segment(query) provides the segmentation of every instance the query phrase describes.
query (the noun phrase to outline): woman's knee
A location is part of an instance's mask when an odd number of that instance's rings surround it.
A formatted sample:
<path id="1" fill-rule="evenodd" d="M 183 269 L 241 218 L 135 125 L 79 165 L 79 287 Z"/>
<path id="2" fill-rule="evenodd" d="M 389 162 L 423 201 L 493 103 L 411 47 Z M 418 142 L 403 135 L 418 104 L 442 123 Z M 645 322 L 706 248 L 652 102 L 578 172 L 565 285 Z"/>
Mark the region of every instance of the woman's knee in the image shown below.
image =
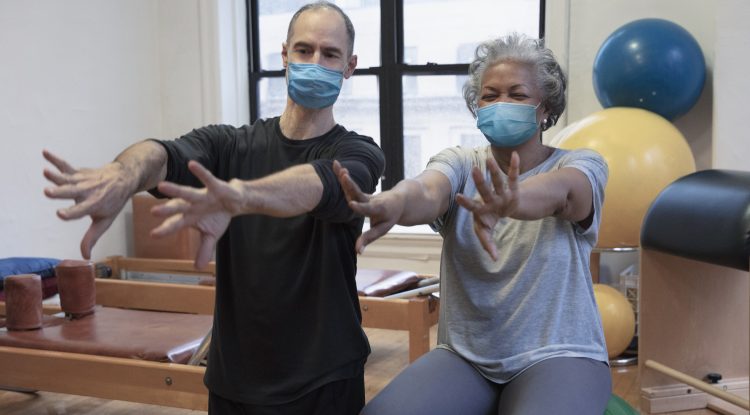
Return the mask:
<path id="1" fill-rule="evenodd" d="M 471 365 L 461 357 L 450 351 L 443 349 L 435 349 L 409 366 L 367 404 L 362 414 L 366 415 L 401 414 L 411 414 L 486 413 L 493 413 L 497 400 L 497 386 L 487 380 Z"/>

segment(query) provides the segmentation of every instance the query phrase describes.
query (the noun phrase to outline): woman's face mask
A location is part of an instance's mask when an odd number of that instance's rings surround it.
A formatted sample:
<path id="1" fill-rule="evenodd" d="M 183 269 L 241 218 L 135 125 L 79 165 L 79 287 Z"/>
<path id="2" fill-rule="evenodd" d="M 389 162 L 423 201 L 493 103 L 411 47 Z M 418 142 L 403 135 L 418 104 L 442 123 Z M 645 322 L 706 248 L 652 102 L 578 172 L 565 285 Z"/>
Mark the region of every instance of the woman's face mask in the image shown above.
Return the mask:
<path id="1" fill-rule="evenodd" d="M 477 126 L 491 144 L 498 147 L 515 147 L 524 143 L 535 134 L 539 126 L 536 119 L 536 110 L 540 104 L 536 106 L 525 104 L 518 104 L 502 102 L 497 102 L 477 110 Z"/>
<path id="2" fill-rule="evenodd" d="M 317 109 L 325 108 L 334 104 L 340 92 L 343 79 L 343 72 L 332 70 L 317 64 L 297 63 L 289 63 L 287 66 L 287 83 L 289 96 L 298 104 L 306 108 Z"/>

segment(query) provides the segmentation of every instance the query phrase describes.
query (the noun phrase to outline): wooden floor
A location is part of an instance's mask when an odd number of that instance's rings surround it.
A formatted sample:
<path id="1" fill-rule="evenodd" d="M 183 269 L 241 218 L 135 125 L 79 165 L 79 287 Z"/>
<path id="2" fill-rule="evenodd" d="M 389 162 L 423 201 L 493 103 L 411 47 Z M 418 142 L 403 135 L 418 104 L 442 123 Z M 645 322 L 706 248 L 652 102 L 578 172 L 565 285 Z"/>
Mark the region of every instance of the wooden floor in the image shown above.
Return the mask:
<path id="1" fill-rule="evenodd" d="M 160 415 L 206 414 L 201 411 L 194 411 L 125 402 L 43 392 L 32 394 L 0 391 L 0 415 L 81 415 L 85 414 L 108 415 L 152 414 Z M 408 337 L 405 331 L 366 329 L 372 348 L 372 352 L 366 365 L 366 399 L 371 399 L 396 375 L 408 364 Z M 636 365 L 622 368 L 613 368 L 613 391 L 637 409 L 639 396 L 639 382 Z M 671 414 L 699 415 L 716 414 L 712 411 L 702 410 L 676 413 Z M 431 332 L 432 345 L 436 340 L 436 325 Z"/>

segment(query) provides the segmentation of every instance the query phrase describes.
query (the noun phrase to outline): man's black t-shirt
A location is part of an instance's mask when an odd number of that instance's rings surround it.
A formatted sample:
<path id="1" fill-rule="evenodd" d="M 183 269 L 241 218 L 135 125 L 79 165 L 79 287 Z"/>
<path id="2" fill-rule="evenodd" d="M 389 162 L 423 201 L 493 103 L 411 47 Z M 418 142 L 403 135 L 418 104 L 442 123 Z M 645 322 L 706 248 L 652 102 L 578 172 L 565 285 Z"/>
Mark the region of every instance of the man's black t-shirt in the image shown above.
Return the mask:
<path id="1" fill-rule="evenodd" d="M 227 399 L 254 404 L 279 404 L 293 400 L 326 383 L 359 375 L 370 348 L 361 326 L 361 317 L 355 283 L 356 265 L 355 241 L 361 232 L 363 219 L 350 210 L 332 168 L 332 159 L 340 161 L 363 191 L 372 193 L 384 168 L 384 154 L 371 138 L 358 135 L 338 125 L 323 136 L 305 140 L 290 140 L 282 135 L 277 117 L 239 128 L 217 125 L 197 129 L 174 141 L 160 141 L 168 153 L 168 181 L 199 187 L 203 187 L 187 168 L 188 160 L 198 161 L 220 179 L 227 181 L 235 178 L 245 180 L 257 179 L 299 164 L 311 163 L 319 176 L 324 186 L 322 198 L 312 212 L 292 218 L 277 218 L 260 215 L 235 216 L 218 243 L 216 251 L 216 302 L 212 342 L 208 358 L 206 384 L 211 391 Z"/>

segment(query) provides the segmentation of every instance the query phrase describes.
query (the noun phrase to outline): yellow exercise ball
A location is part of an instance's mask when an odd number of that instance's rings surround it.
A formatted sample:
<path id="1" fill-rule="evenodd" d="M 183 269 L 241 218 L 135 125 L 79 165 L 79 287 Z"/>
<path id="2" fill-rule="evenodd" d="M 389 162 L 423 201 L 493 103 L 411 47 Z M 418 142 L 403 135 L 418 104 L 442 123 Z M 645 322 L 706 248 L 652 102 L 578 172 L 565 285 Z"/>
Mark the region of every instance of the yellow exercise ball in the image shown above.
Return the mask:
<path id="1" fill-rule="evenodd" d="M 613 287 L 603 284 L 594 284 L 594 294 L 601 318 L 609 358 L 613 358 L 623 353 L 630 343 L 635 333 L 635 315 L 631 305 L 627 298 Z"/>
<path id="2" fill-rule="evenodd" d="M 664 118 L 654 113 L 639 108 L 613 107 L 596 112 L 576 122 L 554 143 L 565 149 L 590 148 L 601 154 L 608 163 L 609 171 L 608 183 L 605 190 L 604 204 L 597 246 L 601 248 L 639 247 L 641 224 L 648 208 L 660 191 L 675 180 L 695 171 L 695 162 L 689 146 L 680 131 Z"/>

